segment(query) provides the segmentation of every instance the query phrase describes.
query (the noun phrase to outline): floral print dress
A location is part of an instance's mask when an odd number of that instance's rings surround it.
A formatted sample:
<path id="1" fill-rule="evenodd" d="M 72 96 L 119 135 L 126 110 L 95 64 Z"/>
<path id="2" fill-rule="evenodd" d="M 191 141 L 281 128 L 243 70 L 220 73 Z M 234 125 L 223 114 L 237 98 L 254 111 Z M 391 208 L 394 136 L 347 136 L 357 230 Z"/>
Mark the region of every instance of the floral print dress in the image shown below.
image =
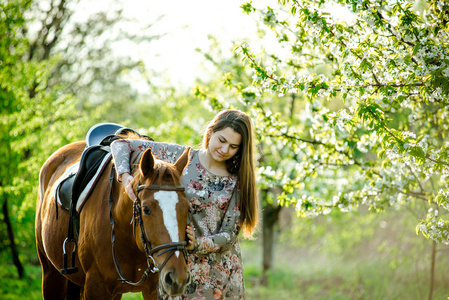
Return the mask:
<path id="1" fill-rule="evenodd" d="M 221 176 L 213 174 L 203 167 L 199 159 L 199 150 L 192 150 L 189 164 L 184 170 L 181 179 L 181 184 L 186 188 L 185 193 L 190 203 L 191 221 L 194 225 L 195 235 L 195 250 L 188 254 L 188 265 L 192 277 L 191 284 L 187 287 L 185 296 L 164 298 L 161 294 L 159 299 L 244 299 L 243 267 L 238 237 L 240 226 L 240 193 L 237 175 Z M 157 158 L 168 162 L 174 163 L 187 147 L 174 144 L 163 143 L 141 140 L 125 139 L 114 141 L 111 146 L 118 176 L 127 172 L 131 173 L 130 166 L 130 158 L 132 153 L 150 148 Z"/>

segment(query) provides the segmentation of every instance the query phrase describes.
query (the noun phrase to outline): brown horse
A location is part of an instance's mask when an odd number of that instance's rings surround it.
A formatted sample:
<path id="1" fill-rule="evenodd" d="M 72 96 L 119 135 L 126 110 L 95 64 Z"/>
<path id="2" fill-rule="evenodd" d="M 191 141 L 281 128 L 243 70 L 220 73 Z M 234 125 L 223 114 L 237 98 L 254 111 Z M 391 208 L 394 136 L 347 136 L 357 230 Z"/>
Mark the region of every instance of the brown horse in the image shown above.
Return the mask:
<path id="1" fill-rule="evenodd" d="M 123 293 L 132 292 L 142 292 L 144 299 L 156 299 L 158 281 L 163 292 L 173 296 L 183 294 L 190 277 L 186 264 L 185 251 L 185 235 L 189 205 L 180 185 L 180 175 L 189 161 L 189 148 L 184 152 L 174 165 L 156 159 L 149 148 L 142 154 L 139 165 L 132 171 L 136 182 L 134 188 L 141 205 L 134 205 L 124 191 L 124 187 L 111 176 L 112 161 L 101 176 L 91 194 L 85 203 L 79 216 L 80 221 L 75 260 L 78 272 L 68 275 L 62 275 L 59 270 L 63 268 L 63 253 L 62 246 L 67 236 L 69 213 L 65 211 L 58 213 L 54 197 L 54 185 L 69 167 L 79 161 L 86 144 L 82 142 L 76 142 L 59 149 L 46 161 L 40 172 L 36 219 L 36 235 L 37 249 L 43 272 L 42 287 L 43 299 L 120 299 Z M 71 253 L 75 243 L 67 246 L 67 253 Z M 113 199 L 111 209 L 107 203 L 111 194 Z M 115 223 L 111 227 L 110 214 Z M 112 242 L 111 233 L 115 236 L 115 243 Z M 135 219 L 140 215 L 141 222 Z"/>

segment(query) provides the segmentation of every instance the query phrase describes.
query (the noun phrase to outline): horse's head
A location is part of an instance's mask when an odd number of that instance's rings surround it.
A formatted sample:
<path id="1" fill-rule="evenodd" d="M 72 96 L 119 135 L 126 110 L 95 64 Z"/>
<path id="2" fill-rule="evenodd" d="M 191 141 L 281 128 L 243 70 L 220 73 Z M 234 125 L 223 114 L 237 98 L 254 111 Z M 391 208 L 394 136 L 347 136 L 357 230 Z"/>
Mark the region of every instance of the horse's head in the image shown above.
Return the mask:
<path id="1" fill-rule="evenodd" d="M 187 148 L 177 161 L 173 165 L 154 158 L 151 149 L 147 149 L 142 156 L 140 163 L 140 183 L 137 189 L 137 195 L 140 200 L 140 213 L 143 226 L 138 224 L 135 207 L 135 230 L 136 238 L 139 248 L 147 254 L 148 258 L 160 272 L 160 284 L 164 292 L 170 295 L 178 295 L 183 294 L 186 286 L 191 278 L 186 263 L 185 240 L 189 203 L 180 184 L 180 177 L 189 160 L 190 148 Z"/>

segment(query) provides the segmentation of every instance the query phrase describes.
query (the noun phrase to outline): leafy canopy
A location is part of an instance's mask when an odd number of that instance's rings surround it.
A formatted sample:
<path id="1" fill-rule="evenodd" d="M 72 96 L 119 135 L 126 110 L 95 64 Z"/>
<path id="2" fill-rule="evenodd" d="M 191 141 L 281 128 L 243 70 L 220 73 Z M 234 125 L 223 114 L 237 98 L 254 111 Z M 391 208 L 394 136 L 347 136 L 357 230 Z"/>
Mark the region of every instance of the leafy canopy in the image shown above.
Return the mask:
<path id="1" fill-rule="evenodd" d="M 449 4 L 445 1 L 429 1 L 421 11 L 409 1 L 371 1 L 367 0 L 311 1 L 284 0 L 269 7 L 261 8 L 250 2 L 241 6 L 246 13 L 259 16 L 265 26 L 259 30 L 264 37 L 273 36 L 276 43 L 260 48 L 252 42 L 241 43 L 235 49 L 243 61 L 253 81 L 249 84 L 229 74 L 223 82 L 234 92 L 241 104 L 256 115 L 257 133 L 264 146 L 262 152 L 266 158 L 259 168 L 261 188 L 281 187 L 282 191 L 277 198 L 280 204 L 294 205 L 299 215 L 312 216 L 333 210 L 350 211 L 366 204 L 374 212 L 392 208 L 406 207 L 420 209 L 417 232 L 436 241 L 449 243 L 449 222 L 444 215 L 449 209 L 449 192 L 447 185 L 449 172 L 448 151 L 449 108 L 448 104 L 449 80 Z M 208 97 L 216 108 L 229 105 L 215 97 Z M 338 8 L 345 8 L 345 18 L 341 18 L 332 11 Z"/>

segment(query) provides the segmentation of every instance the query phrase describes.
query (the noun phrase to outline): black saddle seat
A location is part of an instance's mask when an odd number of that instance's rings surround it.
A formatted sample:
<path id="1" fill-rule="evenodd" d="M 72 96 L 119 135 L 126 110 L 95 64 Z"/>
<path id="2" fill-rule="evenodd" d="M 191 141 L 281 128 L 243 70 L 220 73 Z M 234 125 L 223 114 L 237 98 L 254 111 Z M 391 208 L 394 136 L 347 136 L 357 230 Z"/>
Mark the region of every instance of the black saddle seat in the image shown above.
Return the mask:
<path id="1" fill-rule="evenodd" d="M 83 153 L 80 162 L 80 167 L 77 173 L 73 182 L 72 191 L 72 202 L 75 206 L 81 193 L 95 175 L 105 156 L 110 152 L 110 149 L 111 148 L 99 145 L 94 145 L 86 149 Z"/>

